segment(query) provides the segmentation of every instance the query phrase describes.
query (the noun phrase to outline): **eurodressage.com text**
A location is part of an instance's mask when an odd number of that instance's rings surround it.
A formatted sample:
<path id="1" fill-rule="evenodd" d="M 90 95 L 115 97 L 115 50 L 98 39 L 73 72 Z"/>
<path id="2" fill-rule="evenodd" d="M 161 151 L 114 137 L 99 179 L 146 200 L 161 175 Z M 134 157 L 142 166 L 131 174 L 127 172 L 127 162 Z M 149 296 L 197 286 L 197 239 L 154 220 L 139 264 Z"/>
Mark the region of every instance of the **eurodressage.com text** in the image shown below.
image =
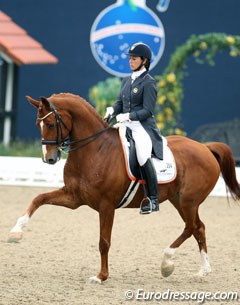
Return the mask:
<path id="1" fill-rule="evenodd" d="M 238 292 L 224 292 L 218 291 L 213 293 L 213 292 L 202 291 L 198 292 L 184 292 L 172 291 L 169 289 L 165 291 L 161 292 L 151 291 L 146 291 L 143 289 L 139 289 L 135 290 L 129 290 L 125 291 L 125 299 L 131 301 L 129 300 L 149 301 L 153 300 L 154 301 L 184 301 L 188 300 L 195 301 L 200 304 L 202 304 L 206 301 L 235 301 L 239 300 Z"/>

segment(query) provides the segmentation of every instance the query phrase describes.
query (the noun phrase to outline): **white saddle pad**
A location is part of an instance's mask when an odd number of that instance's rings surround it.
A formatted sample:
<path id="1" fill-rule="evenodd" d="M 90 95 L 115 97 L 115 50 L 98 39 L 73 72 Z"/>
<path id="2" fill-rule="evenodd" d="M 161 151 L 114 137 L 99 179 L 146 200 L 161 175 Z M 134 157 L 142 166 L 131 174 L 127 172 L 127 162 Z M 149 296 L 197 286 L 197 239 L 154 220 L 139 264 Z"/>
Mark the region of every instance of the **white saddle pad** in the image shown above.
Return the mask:
<path id="1" fill-rule="evenodd" d="M 152 157 L 153 164 L 155 167 L 159 184 L 169 183 L 175 179 L 177 174 L 176 166 L 174 157 L 171 150 L 170 149 L 167 144 L 167 139 L 163 137 L 163 154 L 164 160 L 160 160 L 156 158 Z M 119 129 L 119 134 L 123 149 L 125 159 L 125 163 L 127 172 L 128 175 L 131 180 L 136 180 L 136 179 L 132 173 L 130 168 L 129 161 L 129 148 L 130 144 L 127 140 L 125 134 L 126 136 L 126 128 L 127 127 L 122 124 L 118 124 L 117 126 Z"/>

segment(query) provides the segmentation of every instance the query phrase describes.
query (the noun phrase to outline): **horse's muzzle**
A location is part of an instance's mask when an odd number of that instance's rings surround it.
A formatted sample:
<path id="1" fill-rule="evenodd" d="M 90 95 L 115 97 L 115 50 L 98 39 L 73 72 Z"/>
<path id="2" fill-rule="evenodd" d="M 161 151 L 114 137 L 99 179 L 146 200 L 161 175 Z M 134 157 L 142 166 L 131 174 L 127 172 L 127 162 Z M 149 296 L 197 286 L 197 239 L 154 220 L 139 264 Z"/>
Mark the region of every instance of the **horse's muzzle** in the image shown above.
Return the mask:
<path id="1" fill-rule="evenodd" d="M 54 164 L 58 161 L 60 160 L 61 156 L 61 152 L 58 150 L 53 150 L 48 154 L 46 155 L 48 156 L 43 156 L 42 158 L 43 162 L 49 164 L 53 165 Z"/>

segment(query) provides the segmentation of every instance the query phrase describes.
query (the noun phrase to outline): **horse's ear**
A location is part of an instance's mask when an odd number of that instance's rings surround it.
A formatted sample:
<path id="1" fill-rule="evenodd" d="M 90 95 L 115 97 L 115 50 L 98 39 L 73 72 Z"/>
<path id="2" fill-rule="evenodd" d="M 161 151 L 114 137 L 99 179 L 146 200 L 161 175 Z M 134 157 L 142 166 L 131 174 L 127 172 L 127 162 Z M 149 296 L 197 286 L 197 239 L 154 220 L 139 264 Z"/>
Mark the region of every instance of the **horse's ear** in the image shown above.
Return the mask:
<path id="1" fill-rule="evenodd" d="M 45 106 L 45 107 L 47 110 L 51 110 L 51 109 L 48 99 L 45 97 L 41 96 L 40 98 L 42 102 Z"/>
<path id="2" fill-rule="evenodd" d="M 39 108 L 39 106 L 40 102 L 34 99 L 29 96 L 26 96 L 27 99 L 34 107 Z"/>

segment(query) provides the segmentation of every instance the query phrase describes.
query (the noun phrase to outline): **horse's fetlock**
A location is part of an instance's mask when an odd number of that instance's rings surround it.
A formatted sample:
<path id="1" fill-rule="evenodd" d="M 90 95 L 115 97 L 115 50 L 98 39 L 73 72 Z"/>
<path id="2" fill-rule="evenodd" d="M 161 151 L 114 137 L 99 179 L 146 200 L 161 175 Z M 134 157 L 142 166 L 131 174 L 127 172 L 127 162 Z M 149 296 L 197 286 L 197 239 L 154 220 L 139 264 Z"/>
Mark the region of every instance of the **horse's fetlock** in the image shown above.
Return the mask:
<path id="1" fill-rule="evenodd" d="M 108 279 L 109 273 L 107 272 L 100 272 L 97 277 L 102 281 L 104 281 Z"/>

